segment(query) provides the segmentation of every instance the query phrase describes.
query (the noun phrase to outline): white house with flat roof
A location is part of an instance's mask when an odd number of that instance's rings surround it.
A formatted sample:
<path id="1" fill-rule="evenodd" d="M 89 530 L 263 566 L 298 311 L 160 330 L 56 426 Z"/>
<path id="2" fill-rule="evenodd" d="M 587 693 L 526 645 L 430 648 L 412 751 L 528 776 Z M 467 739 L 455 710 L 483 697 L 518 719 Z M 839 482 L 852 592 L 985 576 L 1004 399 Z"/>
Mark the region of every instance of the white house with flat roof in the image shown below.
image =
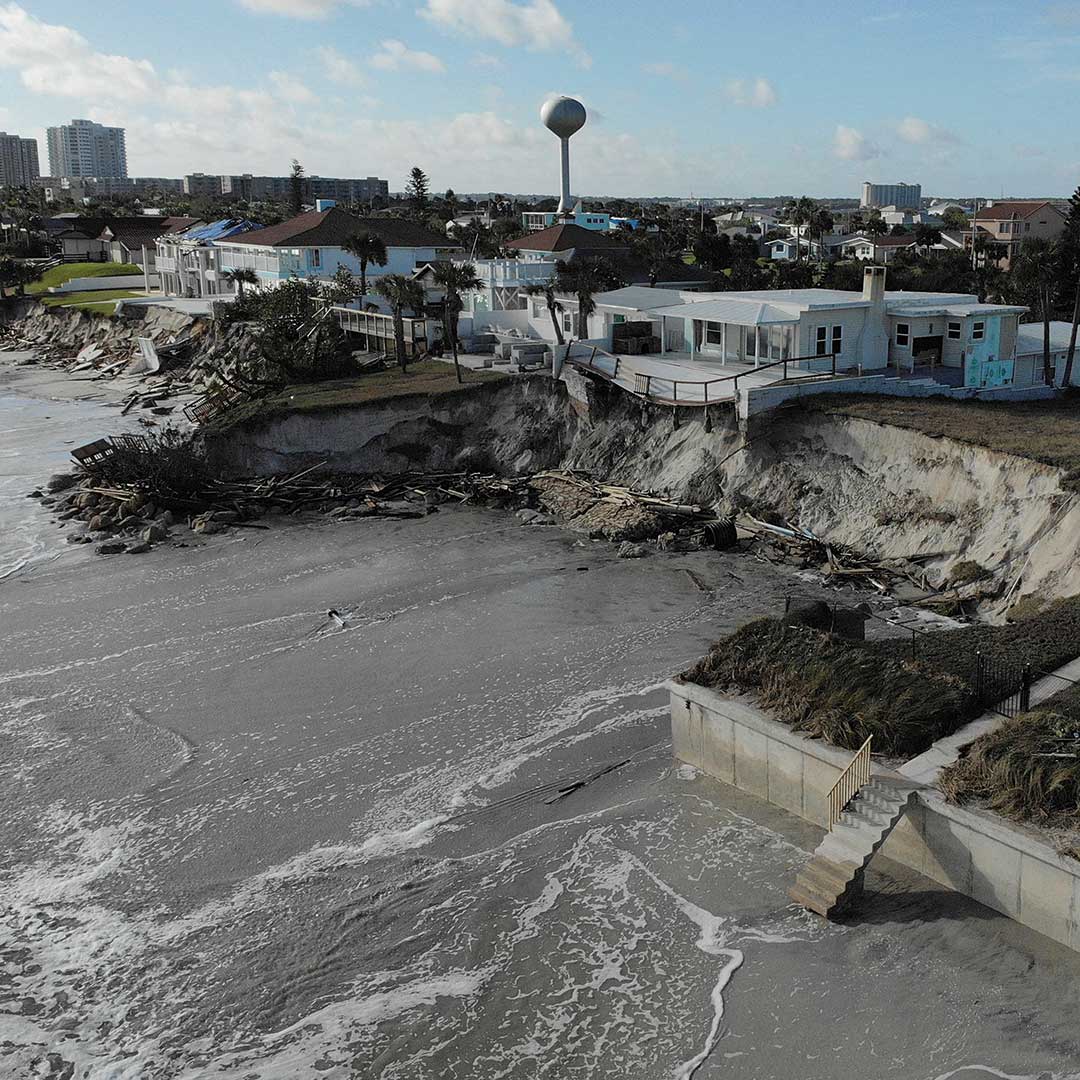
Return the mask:
<path id="1" fill-rule="evenodd" d="M 953 386 L 988 388 L 1014 384 L 1018 320 L 1027 309 L 1021 306 L 982 304 L 974 295 L 885 291 L 886 268 L 866 267 L 863 292 L 822 289 L 776 290 L 708 293 L 637 286 L 596 294 L 583 345 L 619 359 L 623 378 L 662 369 L 687 382 L 751 375 L 765 383 L 789 376 L 793 371 L 926 376 Z M 528 335 L 552 341 L 551 318 L 541 298 L 533 298 L 529 306 Z M 574 336 L 577 297 L 560 297 L 567 338 Z"/>

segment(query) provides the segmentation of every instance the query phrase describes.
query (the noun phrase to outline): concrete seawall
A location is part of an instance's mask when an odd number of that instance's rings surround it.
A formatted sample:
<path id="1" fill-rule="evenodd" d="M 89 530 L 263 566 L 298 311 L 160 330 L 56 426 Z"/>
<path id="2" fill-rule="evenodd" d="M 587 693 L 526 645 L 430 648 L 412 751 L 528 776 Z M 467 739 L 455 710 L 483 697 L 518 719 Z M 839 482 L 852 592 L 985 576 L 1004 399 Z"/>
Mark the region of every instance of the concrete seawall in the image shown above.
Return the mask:
<path id="1" fill-rule="evenodd" d="M 1034 833 L 991 814 L 948 804 L 938 791 L 926 787 L 882 848 L 882 854 L 1075 950 L 1080 952 L 1080 862 L 1062 858 Z M 852 755 L 799 735 L 746 702 L 733 700 L 706 688 L 674 679 L 670 683 L 673 756 L 719 780 L 748 792 L 824 828 L 828 828 L 828 793 Z M 890 776 L 889 770 L 875 769 L 875 774 Z"/>

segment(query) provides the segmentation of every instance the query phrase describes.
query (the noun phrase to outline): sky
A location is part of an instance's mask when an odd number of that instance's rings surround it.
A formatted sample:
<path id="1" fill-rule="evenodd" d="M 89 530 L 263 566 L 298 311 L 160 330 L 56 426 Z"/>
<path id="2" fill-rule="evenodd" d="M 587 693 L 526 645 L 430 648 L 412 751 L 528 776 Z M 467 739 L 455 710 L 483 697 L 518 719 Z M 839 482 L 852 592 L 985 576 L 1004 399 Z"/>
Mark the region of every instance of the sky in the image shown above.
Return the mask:
<path id="1" fill-rule="evenodd" d="M 177 177 L 192 172 L 284 175 L 295 157 L 314 175 L 384 177 L 400 191 L 413 164 L 427 171 L 435 191 L 556 193 L 558 185 L 558 142 L 538 121 L 539 106 L 554 92 L 580 97 L 590 119 L 570 145 L 574 194 L 706 196 L 769 194 L 857 197 L 863 180 L 921 182 L 925 195 L 1069 195 L 1080 182 L 1080 0 L 950 0 L 935 4 L 877 3 L 873 0 L 654 2 L 619 0 L 108 0 L 0 1 L 0 129 L 38 139 L 42 173 L 48 173 L 45 128 L 79 117 L 126 128 L 130 175 Z"/>

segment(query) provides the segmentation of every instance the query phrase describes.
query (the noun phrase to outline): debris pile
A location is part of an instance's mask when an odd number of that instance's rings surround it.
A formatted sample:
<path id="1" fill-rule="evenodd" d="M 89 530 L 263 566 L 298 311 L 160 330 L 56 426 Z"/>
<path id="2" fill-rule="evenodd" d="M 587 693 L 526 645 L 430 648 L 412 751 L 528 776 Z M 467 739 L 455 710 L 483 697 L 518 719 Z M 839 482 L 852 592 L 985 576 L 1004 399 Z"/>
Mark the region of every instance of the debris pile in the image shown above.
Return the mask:
<path id="1" fill-rule="evenodd" d="M 740 533 L 754 540 L 753 553 L 758 560 L 778 564 L 795 564 L 801 568 L 819 570 L 830 584 L 855 583 L 872 587 L 881 593 L 900 594 L 907 602 L 955 609 L 961 600 L 956 596 L 944 597 L 931 583 L 925 569 L 920 563 L 936 558 L 936 554 L 925 554 L 904 559 L 878 559 L 866 554 L 861 554 L 843 545 L 823 540 L 810 531 L 788 523 L 778 524 L 760 520 L 749 514 L 742 514 L 735 520 Z"/>
<path id="2" fill-rule="evenodd" d="M 150 428 L 158 422 L 149 417 L 172 414 L 176 403 L 166 404 L 169 399 L 186 398 L 220 391 L 247 362 L 256 342 L 241 324 L 231 326 L 157 306 L 140 307 L 118 319 L 78 310 L 64 311 L 37 306 L 26 318 L 9 326 L 0 326 L 0 349 L 31 352 L 29 363 L 47 365 L 91 381 L 122 379 L 131 389 L 122 402 L 123 415 L 138 407 L 150 414 L 139 421 Z"/>

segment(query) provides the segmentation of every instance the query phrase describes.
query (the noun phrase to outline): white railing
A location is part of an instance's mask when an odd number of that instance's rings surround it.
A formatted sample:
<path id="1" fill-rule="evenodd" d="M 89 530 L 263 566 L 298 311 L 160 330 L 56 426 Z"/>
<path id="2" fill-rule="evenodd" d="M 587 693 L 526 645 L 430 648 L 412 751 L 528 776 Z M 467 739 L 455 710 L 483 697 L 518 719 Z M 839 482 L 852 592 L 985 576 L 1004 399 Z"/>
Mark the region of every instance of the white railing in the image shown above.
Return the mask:
<path id="1" fill-rule="evenodd" d="M 871 760 L 870 751 L 872 736 L 866 739 L 847 767 L 841 774 L 829 793 L 830 812 L 829 827 L 832 828 L 840 818 L 846 808 L 864 785 L 869 782 L 871 771 Z"/>

